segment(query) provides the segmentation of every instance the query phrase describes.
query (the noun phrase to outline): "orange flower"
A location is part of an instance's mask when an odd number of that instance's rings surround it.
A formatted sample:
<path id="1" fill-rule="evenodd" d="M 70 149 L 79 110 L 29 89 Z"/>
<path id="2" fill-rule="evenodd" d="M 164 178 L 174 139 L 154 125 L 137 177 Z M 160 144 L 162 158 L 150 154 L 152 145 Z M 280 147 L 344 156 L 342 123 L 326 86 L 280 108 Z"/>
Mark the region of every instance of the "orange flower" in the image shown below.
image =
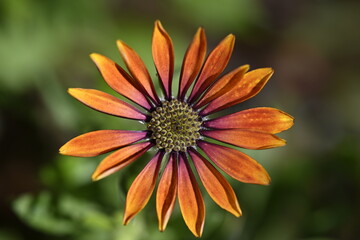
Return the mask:
<path id="1" fill-rule="evenodd" d="M 165 230 L 177 197 L 185 223 L 194 235 L 198 237 L 202 234 L 205 216 L 204 202 L 189 161 L 192 160 L 196 171 L 209 195 L 218 205 L 236 216 L 241 216 L 241 211 L 234 191 L 228 182 L 214 166 L 215 165 L 232 177 L 242 182 L 266 185 L 270 183 L 270 177 L 264 168 L 252 158 L 241 152 L 232 148 L 214 143 L 215 140 L 235 146 L 250 149 L 264 149 L 284 146 L 286 141 L 273 134 L 288 130 L 293 124 L 293 117 L 277 109 L 265 107 L 254 108 L 219 117 L 212 119 L 209 115 L 242 102 L 256 95 L 265 85 L 274 72 L 271 68 L 262 68 L 247 72 L 250 66 L 244 65 L 220 77 L 228 62 L 232 53 L 235 37 L 231 34 L 224 38 L 206 58 L 206 38 L 204 29 L 199 28 L 187 50 L 182 66 L 177 97 L 173 96 L 172 85 L 174 62 L 174 57 L 172 41 L 160 22 L 156 20 L 153 35 L 152 52 L 155 65 L 165 99 L 159 98 L 149 73 L 137 53 L 122 41 L 116 42 L 130 75 L 113 61 L 99 54 L 90 54 L 108 85 L 120 94 L 135 103 L 136 107 L 106 93 L 91 89 L 70 88 L 69 92 L 72 96 L 86 105 L 101 112 L 120 117 L 146 122 L 147 129 L 143 131 L 115 130 L 103 130 L 87 133 L 74 138 L 60 148 L 60 154 L 84 157 L 95 156 L 115 150 L 100 163 L 92 176 L 93 180 L 99 180 L 119 170 L 133 162 L 152 147 L 158 151 L 134 181 L 128 191 L 123 222 L 125 226 L 147 203 L 157 183 L 162 161 L 167 161 L 157 188 L 156 206 L 160 232 Z M 187 94 L 192 85 L 192 91 Z"/>

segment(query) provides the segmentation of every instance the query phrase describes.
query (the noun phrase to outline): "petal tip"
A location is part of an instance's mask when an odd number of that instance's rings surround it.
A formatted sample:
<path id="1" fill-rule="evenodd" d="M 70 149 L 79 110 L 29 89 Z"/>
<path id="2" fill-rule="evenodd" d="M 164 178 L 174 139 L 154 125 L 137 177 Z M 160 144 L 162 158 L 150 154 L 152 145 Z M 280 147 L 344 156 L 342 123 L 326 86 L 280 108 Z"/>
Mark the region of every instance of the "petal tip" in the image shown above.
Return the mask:
<path id="1" fill-rule="evenodd" d="M 103 178 L 105 176 L 103 176 L 97 172 L 95 171 L 92 176 L 91 179 L 92 177 L 92 181 L 94 181 L 94 182 L 99 180 Z"/>
<path id="2" fill-rule="evenodd" d="M 124 42 L 121 40 L 117 40 L 116 43 L 118 47 L 120 50 L 124 48 L 126 46 L 125 42 Z"/>
<path id="3" fill-rule="evenodd" d="M 134 216 L 128 215 L 125 213 L 124 215 L 122 224 L 125 226 L 128 225 L 128 224 L 133 217 Z"/>
<path id="4" fill-rule="evenodd" d="M 100 54 L 96 53 L 92 53 L 89 55 L 93 62 L 98 63 L 96 62 L 100 61 L 101 57 L 102 58 L 104 57 Z"/>
<path id="5" fill-rule="evenodd" d="M 66 155 L 66 151 L 67 153 L 66 148 L 67 150 L 66 145 L 68 144 L 65 144 L 59 148 L 59 154 Z"/>

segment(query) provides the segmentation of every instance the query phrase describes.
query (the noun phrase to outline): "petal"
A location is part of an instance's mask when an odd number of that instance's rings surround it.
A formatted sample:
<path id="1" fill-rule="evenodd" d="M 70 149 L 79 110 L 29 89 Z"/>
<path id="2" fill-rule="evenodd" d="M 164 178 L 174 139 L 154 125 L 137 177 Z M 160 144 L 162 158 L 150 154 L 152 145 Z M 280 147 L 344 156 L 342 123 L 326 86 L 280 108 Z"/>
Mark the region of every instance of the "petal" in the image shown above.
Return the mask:
<path id="1" fill-rule="evenodd" d="M 294 124 L 294 118 L 288 114 L 280 110 L 274 108 L 262 107 L 254 108 L 242 111 L 221 117 L 204 122 L 204 126 L 211 128 L 222 129 L 231 129 L 235 128 L 252 130 L 270 133 L 278 133 L 288 129 Z"/>
<path id="2" fill-rule="evenodd" d="M 203 199 L 195 178 L 192 172 L 188 161 L 184 155 L 180 155 L 179 162 L 179 166 L 178 173 L 179 177 L 178 188 L 178 195 L 180 208 L 184 219 L 186 224 L 191 231 L 196 237 L 200 237 L 202 234 L 204 224 L 205 216 L 205 207 Z"/>
<path id="3" fill-rule="evenodd" d="M 239 67 L 222 77 L 213 84 L 195 105 L 194 108 L 196 109 L 200 108 L 204 106 L 214 99 L 215 99 L 229 91 L 235 87 L 242 78 L 247 70 L 249 69 L 249 65 L 245 65 L 240 67 Z"/>
<path id="4" fill-rule="evenodd" d="M 132 80 L 130 76 L 118 65 L 114 62 L 108 58 L 102 55 L 93 53 L 90 56 L 98 68 L 104 79 L 108 85 L 120 94 L 138 104 L 148 110 L 152 107 L 151 106 L 145 96 L 132 84 Z"/>
<path id="5" fill-rule="evenodd" d="M 245 154 L 237 150 L 227 147 L 218 145 L 203 141 L 198 141 L 198 145 L 217 166 L 229 175 L 235 179 L 242 182 L 266 185 L 270 184 L 270 178 L 268 174 L 264 168 L 258 163 L 253 159 Z"/>
<path id="6" fill-rule="evenodd" d="M 127 194 L 125 211 L 123 220 L 123 224 L 127 225 L 130 220 L 139 212 L 143 209 L 148 202 L 155 187 L 161 164 L 164 153 L 163 151 L 159 151 L 140 173 L 133 182 Z"/>
<path id="7" fill-rule="evenodd" d="M 143 91 L 155 102 L 159 104 L 161 102 L 160 101 L 157 95 L 152 81 L 149 73 L 145 65 L 142 60 L 136 52 L 126 44 L 118 39 L 117 44 L 118 48 L 123 59 L 129 71 L 140 88 L 143 88 Z"/>
<path id="8" fill-rule="evenodd" d="M 100 130 L 83 134 L 72 139 L 60 148 L 60 153 L 64 155 L 68 155 L 80 157 L 90 157 L 95 156 L 106 153 L 113 150 L 130 144 L 140 140 L 146 137 L 147 133 L 146 131 L 137 131 L 115 130 Z"/>
<path id="9" fill-rule="evenodd" d="M 262 69 L 257 69 L 249 72 L 245 74 L 241 81 L 237 84 L 235 88 L 216 99 L 212 101 L 209 105 L 204 108 L 201 112 L 202 115 L 208 115 L 215 112 L 219 111 L 237 104 L 246 100 L 256 95 L 264 86 L 272 75 L 274 71 L 270 68 L 260 68 Z"/>
<path id="10" fill-rule="evenodd" d="M 93 172 L 92 178 L 94 181 L 99 180 L 119 170 L 128 165 L 134 161 L 142 155 L 149 149 L 154 145 L 149 142 L 142 142 L 122 148 L 111 154 L 101 161 L 94 173 Z"/>
<path id="11" fill-rule="evenodd" d="M 197 171 L 207 191 L 213 200 L 222 208 L 228 211 L 238 217 L 242 215 L 237 198 L 232 187 L 228 182 L 214 166 L 201 155 L 193 149 L 190 149 L 189 153 L 193 161 Z"/>
<path id="12" fill-rule="evenodd" d="M 179 91 L 178 96 L 180 100 L 184 100 L 187 91 L 195 79 L 199 72 L 205 59 L 207 42 L 205 32 L 203 28 L 199 28 L 196 33 L 191 44 L 190 44 L 184 57 L 181 72 L 179 86 Z"/>
<path id="13" fill-rule="evenodd" d="M 227 65 L 232 53 L 235 41 L 234 35 L 230 34 L 222 40 L 215 49 L 211 52 L 207 58 L 199 76 L 190 95 L 189 102 L 192 102 L 198 98 L 214 81 L 223 71 Z"/>
<path id="14" fill-rule="evenodd" d="M 224 130 L 205 130 L 201 132 L 202 135 L 213 138 L 217 140 L 237 146 L 243 148 L 260 150 L 258 149 L 265 149 L 278 147 L 286 145 L 286 141 L 272 134 L 255 131 L 240 129 L 226 129 Z"/>
<path id="15" fill-rule="evenodd" d="M 159 224 L 159 230 L 164 231 L 168 222 L 174 207 L 176 197 L 178 176 L 177 171 L 177 163 L 174 154 L 171 154 L 169 161 L 166 166 L 165 170 L 163 172 L 162 177 L 159 183 L 156 198 L 156 207 Z"/>
<path id="16" fill-rule="evenodd" d="M 172 81 L 174 66 L 174 53 L 172 41 L 170 37 L 165 30 L 161 24 L 159 20 L 156 20 L 153 35 L 152 46 L 152 50 L 153 58 L 157 72 L 162 84 L 165 94 L 166 99 L 169 100 L 171 99 L 171 91 Z"/>
<path id="17" fill-rule="evenodd" d="M 137 109 L 131 105 L 111 95 L 97 90 L 91 89 L 73 88 L 68 89 L 69 94 L 81 102 L 89 107 L 101 112 L 112 115 L 125 118 L 140 120 L 146 120 L 146 116 Z"/>

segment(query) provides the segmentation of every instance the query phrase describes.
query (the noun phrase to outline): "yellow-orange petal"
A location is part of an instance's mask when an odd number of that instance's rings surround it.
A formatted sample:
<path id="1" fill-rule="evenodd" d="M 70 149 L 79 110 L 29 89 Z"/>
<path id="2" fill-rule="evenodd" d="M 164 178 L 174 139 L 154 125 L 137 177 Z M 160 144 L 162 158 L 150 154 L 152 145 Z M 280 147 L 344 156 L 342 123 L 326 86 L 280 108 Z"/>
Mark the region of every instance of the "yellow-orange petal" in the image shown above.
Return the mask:
<path id="1" fill-rule="evenodd" d="M 126 202 L 125 211 L 123 219 L 123 224 L 127 225 L 130 220 L 139 212 L 143 209 L 148 202 L 155 187 L 161 164 L 164 153 L 163 151 L 159 151 L 153 158 L 140 173 L 133 182 L 127 194 Z"/>
<path id="2" fill-rule="evenodd" d="M 286 130 L 293 126 L 294 122 L 294 118 L 288 114 L 280 110 L 274 108 L 264 107 L 259 107 L 241 111 L 204 122 L 204 124 L 206 127 L 218 129 L 245 129 L 264 132 L 271 133 L 275 134 Z"/>
<path id="3" fill-rule="evenodd" d="M 243 148 L 250 149 L 256 149 L 256 150 L 272 148 L 284 146 L 286 143 L 286 141 L 272 134 L 249 130 L 239 129 L 225 129 L 221 130 L 205 130 L 200 133 L 203 135 L 227 143 Z"/>
<path id="4" fill-rule="evenodd" d="M 211 197 L 220 207 L 228 211 L 237 217 L 241 216 L 241 210 L 237 198 L 233 189 L 229 183 L 214 166 L 201 155 L 193 149 L 189 149 L 189 153 L 193 161 L 197 171 L 204 186 Z"/>
<path id="5" fill-rule="evenodd" d="M 203 229 L 205 217 L 205 207 L 203 199 L 195 178 L 192 172 L 188 161 L 185 156 L 181 154 L 179 158 L 179 162 L 178 177 L 179 175 L 178 184 L 178 195 L 180 208 L 185 222 L 188 227 L 193 234 L 197 237 L 201 237 Z"/>
<path id="6" fill-rule="evenodd" d="M 215 112 L 219 111 L 237 104 L 246 100 L 256 95 L 265 85 L 274 72 L 271 68 L 260 68 L 262 69 L 257 69 L 249 72 L 245 74 L 241 81 L 230 91 L 219 97 L 215 99 L 207 106 L 201 111 L 201 115 L 208 115 Z"/>
<path id="7" fill-rule="evenodd" d="M 175 158 L 175 154 L 171 154 L 158 186 L 156 198 L 156 208 L 159 225 L 159 230 L 164 231 L 168 222 L 174 207 L 176 196 L 177 191 L 178 173 L 177 161 Z"/>
<path id="8" fill-rule="evenodd" d="M 249 66 L 250 65 L 246 65 L 239 67 L 236 69 L 225 75 L 215 82 L 205 93 L 201 98 L 194 106 L 195 109 L 201 108 L 213 100 L 224 94 L 232 89 L 237 85 L 244 75 L 247 70 L 248 72 Z"/>
<path id="9" fill-rule="evenodd" d="M 69 94 L 84 104 L 93 109 L 104 113 L 120 117 L 139 120 L 146 120 L 146 116 L 142 113 L 136 108 L 129 104 L 111 95 L 97 90 L 91 89 L 73 88 L 68 89 Z"/>
<path id="10" fill-rule="evenodd" d="M 61 154 L 66 155 L 82 157 L 90 157 L 100 155 L 119 148 L 130 144 L 140 140 L 146 137 L 147 131 L 138 131 L 116 130 L 100 130 L 83 134 L 72 139 L 62 146 L 59 150 Z"/>
<path id="11" fill-rule="evenodd" d="M 184 100 L 187 91 L 195 79 L 199 72 L 205 59 L 207 42 L 206 39 L 205 31 L 203 28 L 199 28 L 196 33 L 191 43 L 188 48 L 184 57 L 180 76 L 179 89 L 178 96 L 180 100 Z"/>
<path id="12" fill-rule="evenodd" d="M 150 109 L 151 106 L 146 98 L 132 83 L 132 78 L 118 65 L 110 59 L 104 56 L 99 54 L 94 53 L 89 55 L 96 65 L 107 84 L 116 91 L 123 96 L 138 104 L 146 109 Z"/>
<path id="13" fill-rule="evenodd" d="M 160 101 L 157 94 L 156 93 L 153 82 L 147 69 L 144 63 L 140 57 L 135 51 L 122 41 L 118 39 L 117 44 L 118 48 L 123 59 L 129 71 L 133 77 L 136 82 L 138 87 L 143 89 L 143 90 L 154 102 L 159 103 L 160 103 Z"/>
<path id="14" fill-rule="evenodd" d="M 125 147 L 118 150 L 111 154 L 101 161 L 92 176 L 93 181 L 99 180 L 119 170 L 133 162 L 142 155 L 149 149 L 154 145 L 150 142 L 142 142 L 136 144 Z"/>
<path id="15" fill-rule="evenodd" d="M 152 53 L 155 66 L 162 86 L 165 94 L 165 99 L 170 100 L 171 98 L 171 90 L 173 74 L 174 66 L 174 53 L 172 41 L 170 37 L 165 30 L 158 19 L 155 24 L 152 41 Z"/>
<path id="16" fill-rule="evenodd" d="M 189 102 L 193 102 L 208 88 L 223 71 L 227 65 L 232 53 L 235 41 L 235 38 L 233 34 L 230 34 L 222 40 L 217 46 L 209 55 L 206 60 L 197 80 L 196 81 L 189 98 Z"/>
<path id="17" fill-rule="evenodd" d="M 235 149 L 203 141 L 198 141 L 198 145 L 213 162 L 221 169 L 236 180 L 247 183 L 251 183 L 264 185 L 268 185 L 270 182 L 270 178 L 268 174 L 264 168 L 258 163 L 253 159 L 247 155 Z"/>

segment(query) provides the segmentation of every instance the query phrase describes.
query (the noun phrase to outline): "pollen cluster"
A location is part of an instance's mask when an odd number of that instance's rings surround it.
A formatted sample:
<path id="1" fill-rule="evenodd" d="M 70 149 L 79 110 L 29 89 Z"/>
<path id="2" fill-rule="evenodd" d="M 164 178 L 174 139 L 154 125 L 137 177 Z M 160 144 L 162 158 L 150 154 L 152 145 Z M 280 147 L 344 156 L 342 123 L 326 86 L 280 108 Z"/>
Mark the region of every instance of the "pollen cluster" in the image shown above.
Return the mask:
<path id="1" fill-rule="evenodd" d="M 175 151 L 186 151 L 187 147 L 193 146 L 196 144 L 196 140 L 200 138 L 200 134 L 199 132 L 202 122 L 198 115 L 187 103 L 174 99 L 173 100 L 162 102 L 162 106 L 157 108 L 151 113 L 152 117 L 147 126 L 152 132 L 151 138 L 156 141 L 156 146 L 160 149 L 164 149 L 168 152 Z"/>

